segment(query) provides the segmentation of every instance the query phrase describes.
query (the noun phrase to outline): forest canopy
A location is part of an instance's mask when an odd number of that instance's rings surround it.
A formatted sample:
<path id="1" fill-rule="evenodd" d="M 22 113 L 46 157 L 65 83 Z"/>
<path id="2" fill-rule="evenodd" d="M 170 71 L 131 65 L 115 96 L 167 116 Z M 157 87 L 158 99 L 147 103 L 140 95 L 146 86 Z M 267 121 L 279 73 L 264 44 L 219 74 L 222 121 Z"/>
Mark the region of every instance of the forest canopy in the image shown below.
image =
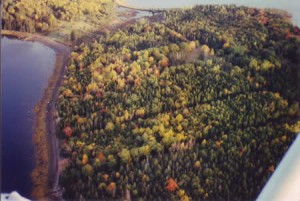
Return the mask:
<path id="1" fill-rule="evenodd" d="M 100 37 L 92 43 L 84 43 L 76 45 L 71 55 L 57 104 L 59 120 L 59 135 L 62 140 L 60 147 L 62 156 L 69 159 L 70 163 L 60 177 L 60 182 L 64 189 L 64 198 L 69 199 L 104 199 L 125 197 L 129 193 L 132 198 L 142 198 L 146 200 L 188 200 L 192 198 L 211 200 L 251 200 L 255 199 L 300 129 L 299 114 L 299 88 L 297 84 L 297 73 L 299 69 L 299 32 L 279 14 L 268 11 L 244 7 L 228 6 L 197 6 L 191 9 L 166 11 L 162 22 L 151 22 L 143 21 L 129 25 L 117 31 Z"/>
<path id="2" fill-rule="evenodd" d="M 111 11 L 113 5 L 111 0 L 78 0 L 74 1 L 66 0 L 7 0 L 3 2 L 2 25 L 3 29 L 27 32 L 33 33 L 36 32 L 42 32 L 51 31 L 60 24 L 60 22 L 64 21 L 68 22 L 81 20 L 88 21 L 94 24 L 101 24 Z"/>

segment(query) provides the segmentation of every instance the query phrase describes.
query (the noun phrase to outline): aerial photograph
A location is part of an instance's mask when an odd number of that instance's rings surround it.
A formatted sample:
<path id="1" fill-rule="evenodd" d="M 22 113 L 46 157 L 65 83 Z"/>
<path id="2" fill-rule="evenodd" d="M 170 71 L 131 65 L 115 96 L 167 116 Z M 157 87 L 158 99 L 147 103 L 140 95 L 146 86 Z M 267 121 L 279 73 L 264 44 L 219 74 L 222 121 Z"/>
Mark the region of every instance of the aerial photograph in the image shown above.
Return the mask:
<path id="1" fill-rule="evenodd" d="M 1 201 L 203 201 L 300 201 L 300 0 L 120 0 L 1 0 L 1 98 L 0 177 Z"/>

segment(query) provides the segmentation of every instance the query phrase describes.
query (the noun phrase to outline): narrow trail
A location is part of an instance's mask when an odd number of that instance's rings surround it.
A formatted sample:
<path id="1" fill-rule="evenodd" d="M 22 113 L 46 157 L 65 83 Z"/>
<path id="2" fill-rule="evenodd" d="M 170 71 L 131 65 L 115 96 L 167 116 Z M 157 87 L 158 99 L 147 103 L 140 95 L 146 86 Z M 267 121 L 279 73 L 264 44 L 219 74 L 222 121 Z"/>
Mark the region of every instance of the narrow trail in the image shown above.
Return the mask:
<path id="1" fill-rule="evenodd" d="M 54 80 L 53 82 L 54 86 L 52 96 L 49 102 L 46 102 L 47 106 L 46 124 L 48 133 L 49 152 L 50 158 L 48 180 L 48 184 L 51 191 L 48 192 L 48 196 L 51 200 L 51 198 L 57 198 L 61 199 L 62 193 L 59 187 L 59 177 L 60 173 L 59 168 L 59 163 L 60 159 L 59 154 L 58 140 L 56 134 L 55 115 L 56 111 L 55 104 L 58 97 L 58 88 L 61 86 L 66 69 L 65 67 L 68 61 L 70 53 L 70 48 L 60 44 L 56 46 L 56 67 L 55 71 L 58 71 L 53 73 Z"/>

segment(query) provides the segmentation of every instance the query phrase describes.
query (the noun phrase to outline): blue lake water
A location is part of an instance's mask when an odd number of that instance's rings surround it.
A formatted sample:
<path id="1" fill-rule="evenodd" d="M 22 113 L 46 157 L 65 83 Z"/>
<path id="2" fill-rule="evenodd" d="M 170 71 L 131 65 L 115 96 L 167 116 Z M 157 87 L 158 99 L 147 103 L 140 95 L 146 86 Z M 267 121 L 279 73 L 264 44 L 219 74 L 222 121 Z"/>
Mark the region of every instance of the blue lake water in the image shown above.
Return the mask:
<path id="1" fill-rule="evenodd" d="M 245 1 L 237 0 L 123 0 L 126 5 L 135 7 L 144 8 L 175 8 L 190 7 L 199 4 L 222 4 L 226 5 L 231 4 L 235 4 L 239 6 L 245 6 L 261 8 L 271 8 L 282 9 L 288 11 L 293 16 L 292 20 L 294 24 L 300 27 L 300 0 L 291 0 L 287 1 L 277 0 L 243 0 Z"/>
<path id="2" fill-rule="evenodd" d="M 34 165 L 34 148 L 32 139 L 33 135 L 34 114 L 33 109 L 36 104 L 42 97 L 44 90 L 47 85 L 49 76 L 51 75 L 54 68 L 55 58 L 55 52 L 51 49 L 39 43 L 35 42 L 22 41 L 14 39 L 9 39 L 5 37 L 1 39 L 1 52 L 2 82 L 1 80 L 2 94 L 1 98 L 2 104 L 2 150 L 1 154 L 2 170 L 1 176 L 2 186 L 1 192 L 5 192 L 9 193 L 14 190 L 18 191 L 22 196 L 30 197 L 30 192 L 32 187 L 30 175 Z"/>

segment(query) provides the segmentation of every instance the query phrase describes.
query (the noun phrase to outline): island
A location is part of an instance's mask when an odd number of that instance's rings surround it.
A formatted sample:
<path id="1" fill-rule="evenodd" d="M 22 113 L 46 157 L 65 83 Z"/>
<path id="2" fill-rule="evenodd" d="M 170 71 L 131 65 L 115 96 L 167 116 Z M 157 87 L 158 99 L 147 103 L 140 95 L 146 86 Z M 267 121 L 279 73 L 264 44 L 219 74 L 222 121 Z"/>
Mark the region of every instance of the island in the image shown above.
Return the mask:
<path id="1" fill-rule="evenodd" d="M 155 10 L 148 9 L 154 15 L 136 19 L 132 10 L 120 11 L 117 3 L 109 0 L 41 1 L 22 0 L 5 2 L 2 24 L 4 29 L 26 32 L 37 33 L 69 46 L 72 53 L 65 52 L 68 58 L 54 73 L 53 87 L 44 94 L 51 102 L 52 108 L 43 100 L 37 107 L 44 119 L 36 124 L 38 140 L 34 141 L 37 147 L 43 147 L 37 151 L 37 167 L 33 174 L 34 187 L 33 195 L 36 199 L 105 200 L 219 200 L 252 200 L 256 198 L 300 130 L 299 112 L 300 86 L 300 29 L 290 23 L 288 15 L 284 11 L 229 5 L 197 5 L 191 8 Z M 56 135 L 59 140 L 58 145 L 50 141 L 56 140 Z M 52 112 L 45 114 L 48 107 Z M 47 133 L 51 134 L 48 140 Z"/>

